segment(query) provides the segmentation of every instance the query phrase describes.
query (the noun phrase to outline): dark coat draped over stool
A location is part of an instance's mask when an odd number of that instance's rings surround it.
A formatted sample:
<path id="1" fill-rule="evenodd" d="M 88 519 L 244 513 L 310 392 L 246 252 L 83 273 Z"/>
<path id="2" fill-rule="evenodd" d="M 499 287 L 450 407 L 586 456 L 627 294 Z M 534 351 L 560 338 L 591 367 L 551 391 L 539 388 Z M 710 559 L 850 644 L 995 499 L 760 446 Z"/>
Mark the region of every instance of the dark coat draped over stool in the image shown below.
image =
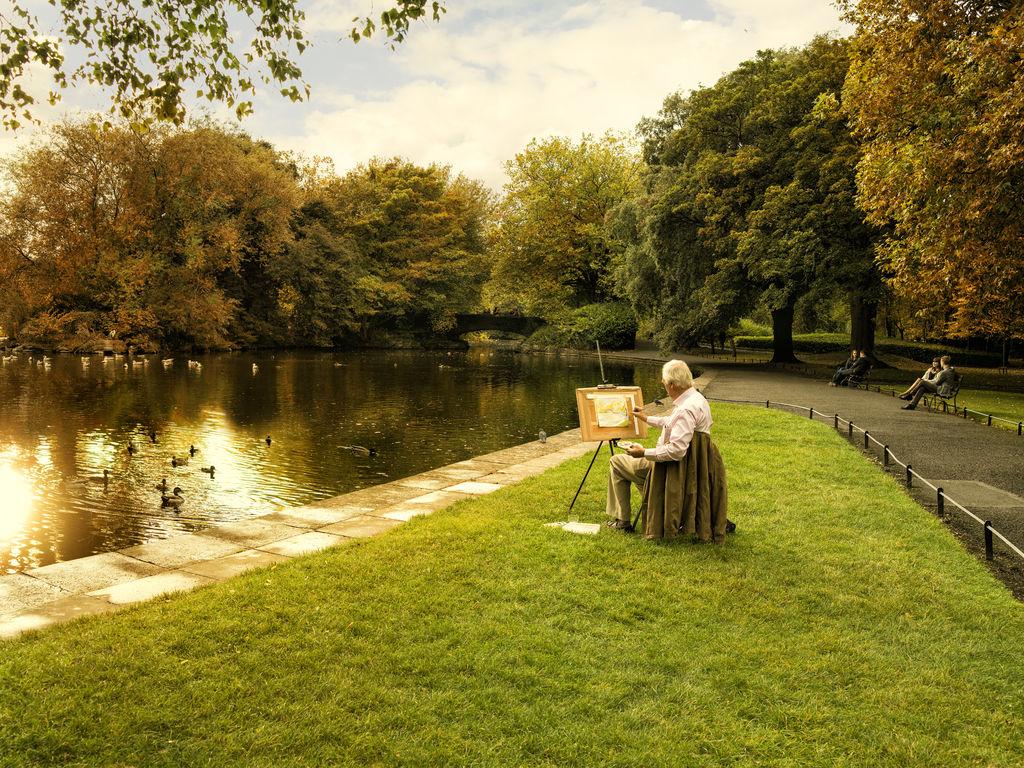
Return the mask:
<path id="1" fill-rule="evenodd" d="M 645 482 L 643 496 L 643 531 L 645 538 L 670 540 L 679 535 L 691 535 L 700 541 L 722 543 L 725 537 L 727 520 L 727 486 L 725 466 L 719 451 L 712 441 L 710 434 L 696 431 L 686 454 L 680 461 L 654 462 Z"/>

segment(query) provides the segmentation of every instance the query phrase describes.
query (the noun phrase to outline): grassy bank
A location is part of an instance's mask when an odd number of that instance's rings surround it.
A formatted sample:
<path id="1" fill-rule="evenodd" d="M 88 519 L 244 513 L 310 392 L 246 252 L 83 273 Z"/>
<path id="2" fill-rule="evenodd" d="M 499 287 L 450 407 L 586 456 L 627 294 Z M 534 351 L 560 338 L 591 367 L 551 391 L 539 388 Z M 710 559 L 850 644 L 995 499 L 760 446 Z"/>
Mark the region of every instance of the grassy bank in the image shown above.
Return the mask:
<path id="1" fill-rule="evenodd" d="M 730 469 L 730 514 L 740 529 L 724 546 L 658 545 L 607 531 L 592 539 L 542 527 L 561 517 L 588 459 L 575 460 L 531 481 L 412 522 L 389 534 L 116 615 L 88 620 L 0 646 L 0 765 L 272 766 L 343 765 L 685 765 L 1004 766 L 1024 764 L 1024 614 L 1020 605 L 931 517 L 826 426 L 783 413 L 715 403 L 716 435 Z M 606 452 L 579 501 L 583 518 L 602 519 Z"/>

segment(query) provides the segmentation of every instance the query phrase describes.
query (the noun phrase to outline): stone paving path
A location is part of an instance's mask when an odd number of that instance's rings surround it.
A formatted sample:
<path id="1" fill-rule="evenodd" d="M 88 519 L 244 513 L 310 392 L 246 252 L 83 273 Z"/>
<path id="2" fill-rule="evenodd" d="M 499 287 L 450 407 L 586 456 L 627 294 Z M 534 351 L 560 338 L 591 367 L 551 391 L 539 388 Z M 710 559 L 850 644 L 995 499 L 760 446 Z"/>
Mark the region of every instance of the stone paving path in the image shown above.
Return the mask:
<path id="1" fill-rule="evenodd" d="M 117 551 L 53 564 L 0 578 L 0 638 L 15 636 L 79 617 L 109 612 L 159 596 L 225 580 L 242 573 L 390 530 L 415 516 L 429 514 L 463 499 L 489 493 L 539 474 L 567 460 L 592 451 L 595 444 L 581 442 L 578 428 L 550 437 L 544 444 L 536 441 L 456 463 L 407 478 L 247 520 L 216 526 L 197 533 L 186 533 Z"/>

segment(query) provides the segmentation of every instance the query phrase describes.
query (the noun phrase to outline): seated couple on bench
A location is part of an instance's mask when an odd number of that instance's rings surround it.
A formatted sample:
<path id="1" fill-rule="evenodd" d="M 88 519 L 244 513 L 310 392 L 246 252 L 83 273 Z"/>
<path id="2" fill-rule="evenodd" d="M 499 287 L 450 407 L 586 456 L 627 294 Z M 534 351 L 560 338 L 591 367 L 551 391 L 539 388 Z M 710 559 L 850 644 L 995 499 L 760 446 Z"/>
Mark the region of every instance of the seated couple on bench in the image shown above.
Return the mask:
<path id="1" fill-rule="evenodd" d="M 935 394 L 943 398 L 952 397 L 957 389 L 958 377 L 955 368 L 951 366 L 951 358 L 947 354 L 939 358 L 933 359 L 932 366 L 904 392 L 898 395 L 899 398 L 910 401 L 903 409 L 908 410 L 914 410 L 921 398 L 926 394 Z"/>
<path id="2" fill-rule="evenodd" d="M 627 532 L 634 530 L 635 523 L 631 518 L 630 492 L 633 484 L 643 488 L 642 510 L 644 536 L 649 539 L 672 539 L 681 534 L 690 535 L 701 541 L 724 542 L 725 533 L 735 531 L 735 525 L 727 520 L 727 489 L 724 464 L 717 448 L 711 441 L 712 418 L 708 401 L 692 384 L 692 373 L 682 360 L 672 360 L 663 365 L 662 382 L 675 407 L 667 417 L 647 416 L 639 407 L 633 410 L 636 417 L 663 430 L 655 448 L 646 449 L 638 445 L 631 446 L 623 453 L 613 455 L 610 461 L 606 509 L 610 527 Z"/>
<path id="3" fill-rule="evenodd" d="M 849 357 L 836 371 L 829 386 L 847 386 L 851 383 L 859 383 L 867 374 L 871 367 L 871 361 L 864 350 L 859 351 L 852 349 Z"/>

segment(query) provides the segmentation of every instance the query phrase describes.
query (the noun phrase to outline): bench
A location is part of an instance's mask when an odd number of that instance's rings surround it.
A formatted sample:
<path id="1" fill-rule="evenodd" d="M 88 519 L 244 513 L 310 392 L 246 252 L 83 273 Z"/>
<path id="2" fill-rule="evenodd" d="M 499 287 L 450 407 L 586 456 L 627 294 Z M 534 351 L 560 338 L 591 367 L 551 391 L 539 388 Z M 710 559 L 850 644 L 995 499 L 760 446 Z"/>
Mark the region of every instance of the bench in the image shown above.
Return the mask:
<path id="1" fill-rule="evenodd" d="M 942 401 L 944 413 L 946 410 L 949 402 L 952 401 L 954 408 L 954 412 L 956 412 L 957 406 L 957 398 L 963 382 L 964 375 L 957 371 L 955 380 L 953 384 L 945 395 L 939 393 L 935 393 L 928 396 L 928 407 L 933 409 L 935 401 Z"/>
<path id="2" fill-rule="evenodd" d="M 847 386 L 857 388 L 855 387 L 863 386 L 867 388 L 866 382 L 872 370 L 873 366 L 869 365 L 864 372 L 858 375 L 852 375 L 847 378 L 846 382 Z"/>

